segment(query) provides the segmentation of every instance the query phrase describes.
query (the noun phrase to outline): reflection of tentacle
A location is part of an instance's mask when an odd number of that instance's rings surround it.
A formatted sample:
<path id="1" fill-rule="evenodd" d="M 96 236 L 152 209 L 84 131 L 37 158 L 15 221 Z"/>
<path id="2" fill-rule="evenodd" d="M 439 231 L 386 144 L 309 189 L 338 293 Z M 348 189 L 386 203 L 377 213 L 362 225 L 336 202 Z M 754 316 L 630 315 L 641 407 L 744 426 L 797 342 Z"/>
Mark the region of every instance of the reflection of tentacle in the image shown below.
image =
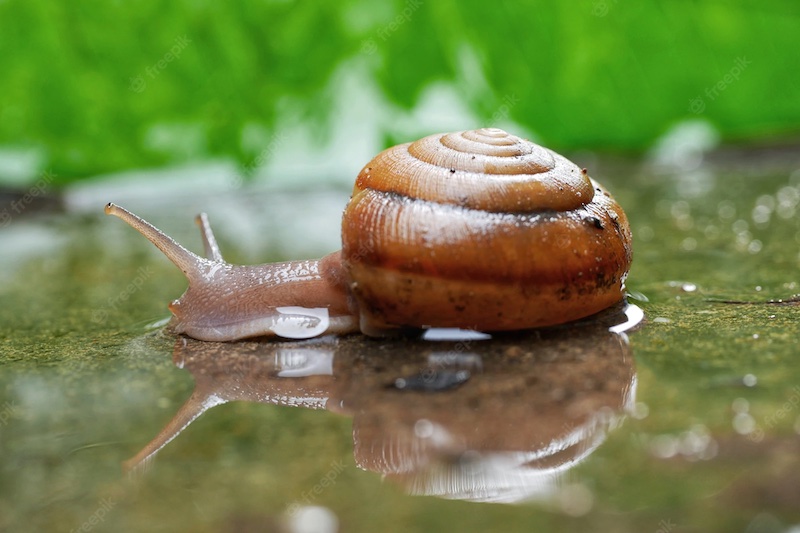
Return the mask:
<path id="1" fill-rule="evenodd" d="M 552 495 L 562 474 L 587 458 L 621 422 L 635 403 L 636 376 L 630 344 L 618 324 L 633 328 L 642 314 L 623 305 L 577 324 L 485 339 L 468 335 L 458 340 L 451 331 L 440 340 L 368 341 L 358 337 L 326 337 L 298 342 L 260 342 L 212 343 L 179 337 L 173 359 L 177 367 L 187 369 L 195 378 L 195 392 L 160 434 L 124 466 L 135 471 L 146 465 L 155 454 L 204 411 L 217 404 L 237 400 L 328 410 L 353 417 L 354 456 L 357 464 L 403 486 L 408 493 L 481 501 L 515 501 Z M 469 379 L 449 380 L 460 373 Z"/>
<path id="2" fill-rule="evenodd" d="M 125 472 L 134 472 L 141 469 L 145 469 L 158 451 L 171 441 L 192 422 L 210 408 L 226 402 L 216 395 L 207 396 L 202 392 L 196 390 L 175 415 L 172 419 L 152 441 L 133 457 L 122 464 Z"/>
<path id="3" fill-rule="evenodd" d="M 218 343 L 198 341 L 187 337 L 178 336 L 174 348 L 173 361 L 176 367 L 188 370 L 195 379 L 195 391 L 162 431 L 138 453 L 122 465 L 127 472 L 145 469 L 154 456 L 194 420 L 211 407 L 231 401 L 246 401 L 315 408 L 324 408 L 327 402 L 329 385 L 333 380 L 333 350 L 331 344 L 323 339 L 315 339 L 311 341 L 286 343 L 274 342 L 260 343 L 254 342 Z"/>

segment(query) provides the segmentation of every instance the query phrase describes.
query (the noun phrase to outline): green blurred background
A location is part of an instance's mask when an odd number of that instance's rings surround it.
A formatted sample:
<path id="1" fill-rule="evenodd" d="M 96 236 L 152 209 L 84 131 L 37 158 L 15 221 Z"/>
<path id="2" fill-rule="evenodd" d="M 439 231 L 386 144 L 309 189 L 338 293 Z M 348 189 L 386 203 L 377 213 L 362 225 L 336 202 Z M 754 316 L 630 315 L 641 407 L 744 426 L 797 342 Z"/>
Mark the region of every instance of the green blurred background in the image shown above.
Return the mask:
<path id="1" fill-rule="evenodd" d="M 54 174 L 56 185 L 124 169 L 157 167 L 215 159 L 234 160 L 244 171 L 262 165 L 302 137 L 309 151 L 330 145 L 344 151 L 349 130 L 375 137 L 373 149 L 440 130 L 487 125 L 507 126 L 557 150 L 593 149 L 639 155 L 674 125 L 688 119 L 704 119 L 716 128 L 723 141 L 767 143 L 795 139 L 800 131 L 800 12 L 796 0 L 687 1 L 580 0 L 571 2 L 414 0 L 340 0 L 334 2 L 170 0 L 106 1 L 0 0 L 0 185 L 18 186 L 35 181 L 45 170 Z M 304 127 L 303 134 L 284 135 L 284 131 Z M 363 135 L 353 135 L 352 143 L 362 142 Z"/>

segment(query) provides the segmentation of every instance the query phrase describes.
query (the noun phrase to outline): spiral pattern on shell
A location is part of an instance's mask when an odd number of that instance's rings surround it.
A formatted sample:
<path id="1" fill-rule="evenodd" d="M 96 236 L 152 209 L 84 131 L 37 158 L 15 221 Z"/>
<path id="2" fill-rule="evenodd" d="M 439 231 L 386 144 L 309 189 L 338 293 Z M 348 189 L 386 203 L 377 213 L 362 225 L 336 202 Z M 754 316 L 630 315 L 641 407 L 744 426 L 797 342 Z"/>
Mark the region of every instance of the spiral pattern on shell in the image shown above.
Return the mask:
<path id="1" fill-rule="evenodd" d="M 540 146 L 511 135 L 500 129 L 486 129 L 428 136 L 415 142 L 393 147 L 376 156 L 359 175 L 356 182 L 356 189 L 372 189 L 395 193 L 408 197 L 493 212 L 527 212 L 545 210 L 563 211 L 576 208 L 592 200 L 593 188 L 588 177 L 566 159 Z"/>
<path id="2" fill-rule="evenodd" d="M 364 167 L 358 177 L 342 223 L 343 260 L 352 280 L 352 292 L 358 302 L 363 326 L 459 327 L 489 331 L 521 329 L 562 323 L 592 314 L 620 301 L 631 259 L 630 232 L 624 212 L 605 190 L 569 160 L 541 146 L 494 128 L 430 136 L 385 150 Z"/>

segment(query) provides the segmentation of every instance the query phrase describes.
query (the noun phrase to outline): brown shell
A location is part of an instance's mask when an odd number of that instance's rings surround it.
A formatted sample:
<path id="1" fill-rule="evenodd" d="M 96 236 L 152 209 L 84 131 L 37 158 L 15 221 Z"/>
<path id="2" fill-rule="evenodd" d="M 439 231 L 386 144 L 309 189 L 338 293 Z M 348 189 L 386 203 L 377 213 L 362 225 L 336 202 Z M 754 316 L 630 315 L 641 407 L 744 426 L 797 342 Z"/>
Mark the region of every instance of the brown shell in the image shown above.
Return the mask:
<path id="1" fill-rule="evenodd" d="M 342 221 L 343 261 L 352 281 L 351 288 L 361 311 L 362 326 L 379 329 L 389 327 L 457 327 L 489 331 L 512 330 L 558 324 L 591 315 L 619 301 L 623 297 L 624 283 L 631 261 L 631 234 L 625 214 L 611 196 L 579 168 L 558 154 L 498 129 L 481 130 L 436 135 L 388 149 L 374 158 L 360 173 Z"/>

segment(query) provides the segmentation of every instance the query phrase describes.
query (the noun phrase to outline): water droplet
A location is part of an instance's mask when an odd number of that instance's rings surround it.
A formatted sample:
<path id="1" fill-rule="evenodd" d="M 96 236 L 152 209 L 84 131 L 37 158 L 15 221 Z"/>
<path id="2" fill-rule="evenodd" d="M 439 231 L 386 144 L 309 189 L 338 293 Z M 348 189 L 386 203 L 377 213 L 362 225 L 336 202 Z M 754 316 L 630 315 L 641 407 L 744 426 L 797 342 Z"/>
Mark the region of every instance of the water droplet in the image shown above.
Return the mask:
<path id="1" fill-rule="evenodd" d="M 755 429 L 756 425 L 755 420 L 749 413 L 737 413 L 734 417 L 732 423 L 734 430 L 738 433 L 744 435 L 751 433 Z"/>
<path id="2" fill-rule="evenodd" d="M 652 439 L 649 446 L 651 454 L 652 454 L 656 457 L 663 459 L 668 459 L 675 456 L 678 452 L 679 443 L 677 438 L 667 434 L 659 435 Z"/>
<path id="3" fill-rule="evenodd" d="M 646 403 L 642 402 L 636 402 L 636 403 L 631 414 L 635 418 L 639 420 L 646 418 L 649 414 L 649 407 Z"/>
<path id="4" fill-rule="evenodd" d="M 687 201 L 680 200 L 673 203 L 670 210 L 671 215 L 675 218 L 681 218 L 690 215 L 690 207 Z"/>
<path id="5" fill-rule="evenodd" d="M 762 207 L 766 208 L 770 210 L 774 209 L 776 205 L 775 197 L 771 195 L 762 195 L 757 198 L 756 203 L 756 207 Z"/>
<path id="6" fill-rule="evenodd" d="M 636 291 L 628 291 L 627 295 L 629 299 L 631 299 L 643 302 L 649 302 L 649 298 L 644 294 L 640 292 Z"/>
<path id="7" fill-rule="evenodd" d="M 760 205 L 753 208 L 751 215 L 753 221 L 757 226 L 762 228 L 767 226 L 770 220 L 773 210 L 766 206 L 762 206 Z"/>
<path id="8" fill-rule="evenodd" d="M 690 430 L 682 433 L 678 447 L 681 454 L 689 458 L 696 459 L 699 454 L 707 447 L 711 439 L 707 429 L 701 425 L 697 425 Z"/>
<path id="9" fill-rule="evenodd" d="M 622 333 L 633 328 L 641 322 L 644 318 L 644 311 L 636 305 L 628 303 L 625 308 L 624 313 L 627 319 L 622 323 L 609 327 L 609 331 L 613 333 Z"/>
<path id="10" fill-rule="evenodd" d="M 490 334 L 477 331 L 457 328 L 432 328 L 425 330 L 423 335 L 423 339 L 429 341 L 462 341 L 485 340 L 492 338 Z"/>
<path id="11" fill-rule="evenodd" d="M 642 226 L 638 231 L 637 236 L 639 240 L 646 242 L 652 240 L 654 236 L 654 230 L 649 226 Z"/>
<path id="12" fill-rule="evenodd" d="M 749 410 L 749 402 L 744 398 L 740 397 L 735 399 L 732 403 L 732 409 L 737 413 L 747 413 Z"/>
<path id="13" fill-rule="evenodd" d="M 289 516 L 290 528 L 291 532 L 302 533 L 314 532 L 323 533 L 335 533 L 339 528 L 339 522 L 335 513 L 329 509 L 321 506 L 297 506 L 297 508 L 290 508 Z"/>
<path id="14" fill-rule="evenodd" d="M 703 231 L 704 235 L 707 239 L 717 239 L 720 235 L 720 229 L 714 225 L 710 224 L 705 227 Z"/>
<path id="15" fill-rule="evenodd" d="M 414 428 L 415 435 L 419 438 L 428 438 L 432 436 L 434 431 L 434 426 L 432 422 L 426 419 L 420 419 L 415 423 Z"/>
<path id="16" fill-rule="evenodd" d="M 734 233 L 741 234 L 749 230 L 749 226 L 748 222 L 742 219 L 739 219 L 733 223 L 731 227 Z"/>
<path id="17" fill-rule="evenodd" d="M 594 497 L 592 492 L 587 486 L 582 483 L 574 483 L 561 487 L 556 497 L 558 506 L 563 513 L 572 516 L 582 516 L 588 513 L 594 505 Z"/>
<path id="18" fill-rule="evenodd" d="M 315 337 L 320 335 L 328 329 L 329 323 L 328 308 L 307 308 L 292 306 L 274 308 L 279 314 L 274 317 L 274 323 L 270 329 L 277 335 L 282 337 L 296 339 L 302 339 Z"/>
<path id="19" fill-rule="evenodd" d="M 717 209 L 718 215 L 721 220 L 728 220 L 733 219 L 736 215 L 736 209 L 734 204 L 730 201 L 723 201 L 718 203 Z"/>

